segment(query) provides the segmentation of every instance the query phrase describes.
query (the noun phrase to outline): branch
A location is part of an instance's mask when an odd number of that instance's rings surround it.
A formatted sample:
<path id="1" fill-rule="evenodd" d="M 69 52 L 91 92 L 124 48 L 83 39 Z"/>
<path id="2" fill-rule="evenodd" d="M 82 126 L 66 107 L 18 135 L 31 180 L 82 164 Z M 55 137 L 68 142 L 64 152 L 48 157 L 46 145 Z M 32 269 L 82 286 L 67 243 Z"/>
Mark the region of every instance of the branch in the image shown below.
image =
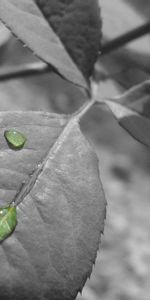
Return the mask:
<path id="1" fill-rule="evenodd" d="M 0 73 L 0 81 L 10 80 L 22 77 L 25 77 L 35 75 L 39 75 L 47 73 L 51 71 L 52 71 L 52 67 L 50 67 L 46 64 L 41 62 L 35 63 L 33 63 L 16 66 L 10 67 L 5 67 L 1 68 Z"/>
<path id="2" fill-rule="evenodd" d="M 148 22 L 144 24 L 143 25 L 128 32 L 110 41 L 109 41 L 102 45 L 101 54 L 101 55 L 105 55 L 121 47 L 130 42 L 134 41 L 134 40 L 139 38 L 149 33 L 150 33 L 150 22 Z"/>
<path id="3" fill-rule="evenodd" d="M 34 63 L 23 65 L 6 68 L 1 68 L 0 75 L 0 81 L 2 81 L 24 77 L 35 75 L 39 75 L 44 74 L 50 72 L 55 69 L 42 62 Z M 148 22 L 143 25 L 122 35 L 117 38 L 103 44 L 101 51 L 101 55 L 105 55 L 112 51 L 113 51 L 132 41 L 145 35 L 149 33 L 150 31 L 150 22 Z"/>

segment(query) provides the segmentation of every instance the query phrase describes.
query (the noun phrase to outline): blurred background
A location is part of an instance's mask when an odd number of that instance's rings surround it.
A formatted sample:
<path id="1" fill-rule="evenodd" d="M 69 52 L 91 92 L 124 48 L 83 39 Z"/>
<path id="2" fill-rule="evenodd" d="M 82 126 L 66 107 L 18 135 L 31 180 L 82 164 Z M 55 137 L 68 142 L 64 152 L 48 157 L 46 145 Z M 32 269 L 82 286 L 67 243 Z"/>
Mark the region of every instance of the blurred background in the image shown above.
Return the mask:
<path id="1" fill-rule="evenodd" d="M 108 204 L 105 231 L 91 278 L 87 282 L 82 294 L 78 296 L 76 300 L 150 300 L 150 186 L 149 182 L 150 170 L 150 154 L 149 149 L 132 139 L 117 123 L 109 111 L 104 107 L 100 108 L 94 107 L 81 122 L 81 128 L 93 145 L 100 161 L 100 172 Z M 84 92 L 67 83 L 56 74 L 52 73 L 43 75 L 0 82 L 0 110 L 36 110 L 53 111 L 59 113 L 71 113 L 78 109 L 85 101 Z M 101 57 L 96 65 L 95 72 L 98 83 L 97 97 L 118 95 L 130 87 L 150 77 L 150 35 L 147 35 L 107 55 Z M 142 24 L 150 19 L 150 0 L 100 0 L 103 23 L 103 38 L 106 42 Z M 14 38 L 4 26 L 0 24 L 0 73 L 5 68 L 38 61 L 27 48 Z"/>

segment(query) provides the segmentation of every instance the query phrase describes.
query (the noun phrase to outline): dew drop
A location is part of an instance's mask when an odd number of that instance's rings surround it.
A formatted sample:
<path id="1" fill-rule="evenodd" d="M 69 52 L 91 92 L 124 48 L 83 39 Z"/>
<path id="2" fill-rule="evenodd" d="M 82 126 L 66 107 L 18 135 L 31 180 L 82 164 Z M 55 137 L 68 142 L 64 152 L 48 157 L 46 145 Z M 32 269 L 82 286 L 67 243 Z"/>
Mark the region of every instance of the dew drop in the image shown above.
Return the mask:
<path id="1" fill-rule="evenodd" d="M 15 150 L 23 148 L 24 145 L 27 139 L 26 138 L 21 132 L 17 131 L 14 129 L 9 129 L 11 130 L 6 130 L 4 133 L 4 135 L 10 147 L 14 149 Z"/>
<path id="2" fill-rule="evenodd" d="M 3 207 L 5 208 L 0 208 L 0 242 L 1 242 L 9 236 L 14 230 L 17 224 L 17 214 L 16 207 L 12 205 L 13 206 Z"/>

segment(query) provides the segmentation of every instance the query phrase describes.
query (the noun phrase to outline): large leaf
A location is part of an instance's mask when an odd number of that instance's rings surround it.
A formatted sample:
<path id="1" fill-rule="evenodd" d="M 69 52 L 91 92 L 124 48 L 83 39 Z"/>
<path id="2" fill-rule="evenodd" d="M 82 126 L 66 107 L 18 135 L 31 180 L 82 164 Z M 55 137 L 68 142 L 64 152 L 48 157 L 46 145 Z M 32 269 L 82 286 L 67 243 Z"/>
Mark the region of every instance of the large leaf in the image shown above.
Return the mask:
<path id="1" fill-rule="evenodd" d="M 17 300 L 23 299 L 42 300 L 50 299 L 57 300 L 69 300 L 74 299 L 83 286 L 88 276 L 90 275 L 99 245 L 100 234 L 103 230 L 103 226 L 105 214 L 105 201 L 101 184 L 99 179 L 98 162 L 95 154 L 80 130 L 77 115 L 69 120 L 67 117 L 53 114 L 32 112 L 0 112 L 0 206 L 6 206 L 14 200 L 17 206 L 18 224 L 14 233 L 0 244 L 0 262 L 1 266 L 0 279 L 0 300 L 8 299 Z M 23 150 L 15 151 L 10 149 L 4 137 L 4 131 L 13 128 L 21 132 L 28 138 Z"/>
<path id="2" fill-rule="evenodd" d="M 5 25 L 18 37 L 40 58 L 47 63 L 51 65 L 63 76 L 68 80 L 84 88 L 87 88 L 87 84 L 81 73 L 67 53 L 63 45 L 52 29 L 42 15 L 42 14 L 33 0 L 20 0 L 22 1 L 14 0 L 0 0 L 0 18 Z"/>

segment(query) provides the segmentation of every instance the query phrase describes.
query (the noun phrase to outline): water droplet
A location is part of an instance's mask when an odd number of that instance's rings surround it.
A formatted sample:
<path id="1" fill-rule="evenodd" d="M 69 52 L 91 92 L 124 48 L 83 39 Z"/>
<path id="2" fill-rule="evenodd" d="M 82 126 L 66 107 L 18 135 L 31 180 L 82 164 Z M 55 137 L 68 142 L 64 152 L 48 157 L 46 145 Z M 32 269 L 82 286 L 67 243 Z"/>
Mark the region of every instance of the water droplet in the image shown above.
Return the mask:
<path id="1" fill-rule="evenodd" d="M 7 206 L 9 207 L 0 208 L 0 242 L 7 238 L 14 230 L 17 224 L 17 214 L 16 207 L 14 206 Z"/>
<path id="2" fill-rule="evenodd" d="M 26 137 L 21 132 L 17 131 L 14 129 L 9 129 L 11 130 L 6 130 L 4 133 L 4 135 L 10 147 L 14 149 L 15 150 L 23 148 L 24 145 L 26 141 Z"/>

